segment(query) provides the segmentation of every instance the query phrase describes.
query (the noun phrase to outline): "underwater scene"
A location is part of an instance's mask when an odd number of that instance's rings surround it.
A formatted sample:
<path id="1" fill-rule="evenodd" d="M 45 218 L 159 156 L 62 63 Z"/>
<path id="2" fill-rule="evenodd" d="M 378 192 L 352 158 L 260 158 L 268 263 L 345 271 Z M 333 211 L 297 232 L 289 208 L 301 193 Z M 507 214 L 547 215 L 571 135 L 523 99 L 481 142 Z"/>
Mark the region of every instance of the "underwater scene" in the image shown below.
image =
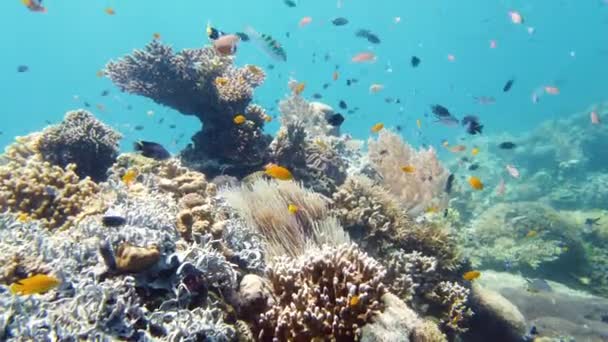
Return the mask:
<path id="1" fill-rule="evenodd" d="M 0 341 L 234 341 L 499 342 L 506 341 L 565 342 L 608 341 L 608 13 L 608 0 L 495 0 L 446 1 L 369 0 L 147 1 L 6 0 L 0 3 L 2 35 L 0 153 Z"/>

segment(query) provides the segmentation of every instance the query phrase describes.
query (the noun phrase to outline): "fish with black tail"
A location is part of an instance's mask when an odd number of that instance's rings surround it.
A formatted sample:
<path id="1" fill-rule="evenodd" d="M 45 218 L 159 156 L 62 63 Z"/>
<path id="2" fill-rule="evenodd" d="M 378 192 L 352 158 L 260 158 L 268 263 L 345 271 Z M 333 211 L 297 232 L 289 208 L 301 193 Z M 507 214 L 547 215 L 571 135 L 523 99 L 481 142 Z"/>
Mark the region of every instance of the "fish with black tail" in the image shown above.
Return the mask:
<path id="1" fill-rule="evenodd" d="M 501 149 L 510 150 L 510 149 L 514 149 L 517 145 L 515 143 L 508 141 L 506 141 L 501 143 L 497 146 Z"/>
<path id="2" fill-rule="evenodd" d="M 507 81 L 503 87 L 503 92 L 509 92 L 512 87 L 514 83 L 514 79 L 511 79 Z"/>
<path id="3" fill-rule="evenodd" d="M 134 150 L 141 153 L 143 156 L 157 160 L 164 160 L 170 158 L 171 154 L 160 144 L 154 142 L 144 141 L 138 141 L 134 143 Z"/>
<path id="4" fill-rule="evenodd" d="M 345 119 L 344 116 L 339 113 L 334 113 L 336 114 L 331 115 L 327 120 L 328 123 L 333 126 L 339 126 L 343 123 Z"/>

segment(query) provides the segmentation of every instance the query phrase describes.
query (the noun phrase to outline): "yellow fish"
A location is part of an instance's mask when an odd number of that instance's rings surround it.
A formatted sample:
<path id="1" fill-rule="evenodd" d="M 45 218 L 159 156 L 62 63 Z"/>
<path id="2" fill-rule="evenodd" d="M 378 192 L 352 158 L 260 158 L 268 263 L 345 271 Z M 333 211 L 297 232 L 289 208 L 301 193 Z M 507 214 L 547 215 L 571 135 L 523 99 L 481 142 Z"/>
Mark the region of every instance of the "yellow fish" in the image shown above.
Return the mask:
<path id="1" fill-rule="evenodd" d="M 289 180 L 293 179 L 293 177 L 291 173 L 287 168 L 274 164 L 270 164 L 266 167 L 265 172 L 265 174 L 273 178 L 280 180 Z"/>
<path id="2" fill-rule="evenodd" d="M 349 302 L 349 306 L 354 307 L 358 305 L 360 301 L 360 297 L 358 295 L 354 295 L 350 300 Z"/>
<path id="3" fill-rule="evenodd" d="M 289 204 L 288 207 L 288 211 L 292 214 L 296 214 L 298 212 L 298 208 L 297 206 L 293 204 Z"/>
<path id="4" fill-rule="evenodd" d="M 298 83 L 294 86 L 293 86 L 292 90 L 295 95 L 300 95 L 305 89 L 305 83 L 303 82 L 299 83 Z"/>
<path id="5" fill-rule="evenodd" d="M 421 120 L 419 119 L 417 119 L 416 122 L 417 127 L 420 129 L 421 129 Z"/>
<path id="6" fill-rule="evenodd" d="M 472 149 L 471 152 L 472 155 L 475 156 L 479 153 L 479 148 L 476 147 Z"/>
<path id="7" fill-rule="evenodd" d="M 270 115 L 266 114 L 264 114 L 263 118 L 265 122 L 269 123 L 272 122 L 272 117 Z"/>
<path id="8" fill-rule="evenodd" d="M 527 238 L 532 238 L 537 236 L 538 234 L 536 230 L 530 230 L 526 235 Z"/>
<path id="9" fill-rule="evenodd" d="M 436 206 L 431 206 L 425 209 L 425 213 L 434 214 L 439 212 L 439 208 Z"/>
<path id="10" fill-rule="evenodd" d="M 10 289 L 11 293 L 21 295 L 25 295 L 38 294 L 46 292 L 54 288 L 60 284 L 60 280 L 52 276 L 47 275 L 43 274 L 36 274 L 36 275 L 20 280 L 10 285 Z"/>
<path id="11" fill-rule="evenodd" d="M 377 123 L 371 127 L 371 132 L 373 133 L 377 133 L 383 129 L 384 128 L 384 124 L 382 123 Z"/>
<path id="12" fill-rule="evenodd" d="M 161 37 L 160 33 L 153 33 L 153 39 L 157 40 L 161 39 Z"/>
<path id="13" fill-rule="evenodd" d="M 216 86 L 222 86 L 227 84 L 229 80 L 225 77 L 216 77 L 214 82 Z"/>
<path id="14" fill-rule="evenodd" d="M 401 166 L 401 170 L 406 173 L 413 173 L 417 170 L 416 169 L 414 166 L 410 165 L 407 165 L 402 167 Z"/>
<path id="15" fill-rule="evenodd" d="M 480 179 L 478 177 L 472 176 L 471 176 L 468 181 L 471 187 L 476 190 L 483 190 L 484 186 Z"/>
<path id="16" fill-rule="evenodd" d="M 134 182 L 138 176 L 138 171 L 135 169 L 130 169 L 125 172 L 126 173 L 122 176 L 122 180 L 124 184 L 128 186 Z"/>
<path id="17" fill-rule="evenodd" d="M 468 271 L 463 275 L 463 279 L 469 281 L 475 280 L 476 279 L 480 277 L 481 273 L 478 271 Z"/>
<path id="18" fill-rule="evenodd" d="M 240 115 L 235 116 L 233 120 L 234 123 L 238 125 L 240 125 L 246 122 L 246 117 L 244 115 L 238 114 Z"/>
<path id="19" fill-rule="evenodd" d="M 252 73 L 256 75 L 260 75 L 263 74 L 263 71 L 258 67 L 254 65 L 247 65 L 247 69 Z"/>
<path id="20" fill-rule="evenodd" d="M 17 215 L 17 221 L 18 221 L 22 223 L 28 222 L 30 218 L 28 214 L 23 212 L 22 212 Z"/>

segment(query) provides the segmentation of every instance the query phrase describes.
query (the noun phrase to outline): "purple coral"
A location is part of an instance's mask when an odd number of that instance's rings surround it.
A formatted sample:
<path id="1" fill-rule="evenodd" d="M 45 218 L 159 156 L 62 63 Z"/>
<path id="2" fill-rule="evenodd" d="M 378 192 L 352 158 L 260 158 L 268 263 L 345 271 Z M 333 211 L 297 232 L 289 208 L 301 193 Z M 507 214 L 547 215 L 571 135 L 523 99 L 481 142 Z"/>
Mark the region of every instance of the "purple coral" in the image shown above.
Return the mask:
<path id="1" fill-rule="evenodd" d="M 131 54 L 117 61 L 111 61 L 106 68 L 106 73 L 114 83 L 124 91 L 147 97 L 158 103 L 175 109 L 185 115 L 193 115 L 199 118 L 203 124 L 203 128 L 193 136 L 192 143 L 182 152 L 182 157 L 188 165 L 204 172 L 211 177 L 220 174 L 243 176 L 261 167 L 268 160 L 266 151 L 271 139 L 263 130 L 265 112 L 260 107 L 251 104 L 254 88 L 264 82 L 265 74 L 261 69 L 250 64 L 236 69 L 231 58 L 218 55 L 213 48 L 187 49 L 175 54 L 172 48 L 154 40 L 142 50 L 136 50 Z M 233 122 L 233 118 L 238 115 L 243 115 L 248 119 L 244 124 L 238 125 Z"/>

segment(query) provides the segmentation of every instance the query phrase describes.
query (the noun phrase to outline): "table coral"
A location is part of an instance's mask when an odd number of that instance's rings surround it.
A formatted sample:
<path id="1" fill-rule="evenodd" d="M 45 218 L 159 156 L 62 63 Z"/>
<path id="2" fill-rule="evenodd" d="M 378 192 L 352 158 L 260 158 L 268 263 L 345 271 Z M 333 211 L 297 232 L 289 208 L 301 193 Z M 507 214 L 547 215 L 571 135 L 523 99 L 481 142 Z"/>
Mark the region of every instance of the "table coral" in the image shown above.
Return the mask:
<path id="1" fill-rule="evenodd" d="M 98 185 L 88 178 L 80 179 L 76 172 L 77 166 L 73 164 L 69 164 L 64 168 L 52 165 L 48 162 L 44 161 L 37 148 L 40 142 L 40 135 L 33 134 L 26 137 L 18 138 L 16 142 L 9 146 L 2 157 L 6 163 L 0 165 L 0 207 L 2 211 L 8 210 L 21 215 L 23 220 L 41 220 L 48 229 L 63 228 L 70 226 L 77 217 L 85 212 L 86 206 L 92 203 L 93 197 L 98 191 Z"/>
<path id="2" fill-rule="evenodd" d="M 271 341 L 329 339 L 333 338 L 342 341 L 355 341 L 360 335 L 360 328 L 372 318 L 374 314 L 382 310 L 381 296 L 386 292 L 382 281 L 386 272 L 380 264 L 353 245 L 343 245 L 339 247 L 325 247 L 319 250 L 313 249 L 299 258 L 293 259 L 286 257 L 279 258 L 269 267 L 268 276 L 277 299 L 275 305 L 261 316 L 254 326 L 259 341 Z"/>
<path id="3" fill-rule="evenodd" d="M 182 157 L 193 167 L 204 171 L 210 178 L 220 174 L 235 175 L 241 177 L 261 167 L 267 160 L 266 150 L 271 138 L 262 131 L 266 115 L 260 106 L 251 105 L 253 90 L 263 82 L 266 74 L 258 67 L 249 65 L 239 68 L 233 67 L 233 58 L 218 55 L 212 47 L 188 49 L 175 53 L 172 48 L 154 40 L 146 46 L 144 50 L 136 50 L 131 54 L 117 61 L 111 61 L 106 68 L 106 74 L 123 91 L 148 97 L 158 103 L 175 109 L 184 115 L 195 115 L 203 124 L 202 130 L 193 135 L 192 142 L 182 153 Z M 233 116 L 244 115 L 247 120 L 244 125 L 236 125 L 233 121 Z"/>
<path id="4" fill-rule="evenodd" d="M 120 133 L 96 119 L 91 113 L 84 110 L 69 111 L 60 124 L 50 126 L 41 133 L 38 149 L 45 161 L 64 168 L 69 164 L 77 165 L 75 171 L 82 179 L 87 176 L 96 181 L 106 180 L 106 172 L 117 158 L 119 149 L 118 143 L 122 137 Z"/>

